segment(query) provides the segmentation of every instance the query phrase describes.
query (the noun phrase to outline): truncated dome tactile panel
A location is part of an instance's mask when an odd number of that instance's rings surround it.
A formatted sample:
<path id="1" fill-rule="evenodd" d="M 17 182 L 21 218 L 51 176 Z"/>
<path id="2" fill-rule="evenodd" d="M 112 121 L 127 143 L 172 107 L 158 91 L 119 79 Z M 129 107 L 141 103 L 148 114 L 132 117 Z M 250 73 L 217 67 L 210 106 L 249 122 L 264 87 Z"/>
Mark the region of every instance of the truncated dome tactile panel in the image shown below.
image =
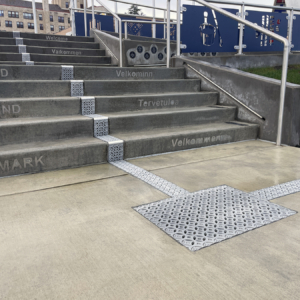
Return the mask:
<path id="1" fill-rule="evenodd" d="M 190 250 L 195 251 L 254 229 L 271 223 L 295 214 L 296 212 L 265 200 L 261 200 L 258 196 L 251 195 L 227 186 L 217 187 L 156 202 L 139 206 L 134 208 L 139 213 L 181 244 Z"/>

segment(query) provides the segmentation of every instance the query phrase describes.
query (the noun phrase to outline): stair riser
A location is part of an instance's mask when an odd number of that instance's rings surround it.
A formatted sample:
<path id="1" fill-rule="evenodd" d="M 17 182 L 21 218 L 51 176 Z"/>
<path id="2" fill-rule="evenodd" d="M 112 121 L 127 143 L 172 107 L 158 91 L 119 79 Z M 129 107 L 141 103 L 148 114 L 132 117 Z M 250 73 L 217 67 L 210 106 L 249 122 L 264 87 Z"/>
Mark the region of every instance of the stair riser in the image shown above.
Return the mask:
<path id="1" fill-rule="evenodd" d="M 174 80 L 170 81 L 141 81 L 137 82 L 131 81 L 126 82 L 122 81 L 84 81 L 84 96 L 113 95 L 141 93 L 151 93 L 196 92 L 200 91 L 200 80 Z M 71 81 L 19 81 L 0 81 L 1 98 L 8 98 L 31 97 L 67 97 L 71 95 Z"/>
<path id="2" fill-rule="evenodd" d="M 194 133 L 183 135 L 174 135 L 171 137 L 161 137 L 128 141 L 124 141 L 124 155 L 125 159 L 148 155 L 177 151 L 210 146 L 253 139 L 257 139 L 257 128 L 252 126 L 247 126 L 243 127 L 240 127 L 235 130 L 224 130 L 214 131 L 207 133 Z"/>
<path id="3" fill-rule="evenodd" d="M 107 146 L 104 142 L 99 144 L 85 145 L 78 147 L 71 147 L 59 149 L 47 149 L 43 151 L 26 151 L 26 149 L 21 153 L 0 154 L 0 177 L 25 174 L 28 173 L 35 173 L 78 167 L 95 164 L 105 163 L 107 155 Z"/>
<path id="4" fill-rule="evenodd" d="M 202 93 L 200 94 L 169 95 L 164 95 L 154 96 L 156 95 L 147 96 L 147 95 L 131 97 L 132 96 L 123 97 L 119 97 L 107 98 L 103 97 L 99 98 L 96 98 L 96 114 L 103 114 L 112 112 L 129 111 L 133 111 L 154 110 L 170 108 L 196 107 L 214 105 L 217 103 L 218 97 L 217 93 Z"/>
<path id="5" fill-rule="evenodd" d="M 22 123 L 8 126 L 0 123 L 0 145 L 4 145 L 26 143 L 41 141 L 50 141 L 60 139 L 65 139 L 75 137 L 93 137 L 93 119 L 89 118 L 83 118 L 82 120 L 70 121 L 52 122 L 39 123 L 21 124 Z"/>
<path id="6" fill-rule="evenodd" d="M 120 132 L 124 132 L 142 130 L 149 130 L 159 128 L 166 128 L 175 126 L 196 125 L 212 123 L 217 122 L 223 122 L 230 121 L 234 120 L 236 111 L 235 108 L 230 108 L 222 110 L 221 109 L 198 112 L 182 112 L 165 114 L 151 115 L 144 115 L 132 117 L 115 117 L 109 118 L 109 122 L 110 134 L 112 135 L 116 134 Z"/>
<path id="7" fill-rule="evenodd" d="M 20 38 L 44 40 L 53 41 L 70 41 L 81 42 L 90 43 L 94 42 L 94 39 L 89 37 L 81 37 L 65 36 L 53 35 L 39 34 L 22 32 L 20 34 Z M 9 38 L 13 38 L 13 32 L 0 32 L 0 37 Z"/>
<path id="8" fill-rule="evenodd" d="M 81 114 L 80 98 L 75 98 L 63 99 L 46 99 L 38 100 L 32 99 L 19 101 L 18 99 L 8 100 L 0 100 L 0 119 L 20 118 L 27 117 L 38 117 L 57 116 L 76 115 Z"/>
<path id="9" fill-rule="evenodd" d="M 74 79 L 78 80 L 151 80 L 166 79 L 164 78 L 173 79 L 184 79 L 184 69 L 157 69 L 151 68 L 151 72 L 149 69 L 145 69 L 141 72 L 140 68 L 126 68 L 122 69 L 113 67 L 88 67 L 74 66 Z M 60 65 L 44 66 L 11 66 L 0 65 L 0 80 L 28 80 L 32 79 L 41 80 L 60 80 L 61 78 L 62 69 Z M 126 76 L 122 76 L 121 72 L 125 72 Z M 132 75 L 134 72 L 134 78 Z"/>

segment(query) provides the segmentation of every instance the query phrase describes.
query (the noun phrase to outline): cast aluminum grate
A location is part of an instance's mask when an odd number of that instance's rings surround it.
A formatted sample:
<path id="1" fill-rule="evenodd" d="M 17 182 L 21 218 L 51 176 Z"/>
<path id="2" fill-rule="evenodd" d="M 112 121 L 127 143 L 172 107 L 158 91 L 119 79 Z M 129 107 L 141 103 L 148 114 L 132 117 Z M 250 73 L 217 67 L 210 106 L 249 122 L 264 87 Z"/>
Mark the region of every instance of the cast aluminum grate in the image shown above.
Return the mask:
<path id="1" fill-rule="evenodd" d="M 281 184 L 267 188 L 259 190 L 249 193 L 251 195 L 259 197 L 260 199 L 269 201 L 273 199 L 289 195 L 295 193 L 300 192 L 300 180 L 295 180 L 293 181 Z"/>
<path id="2" fill-rule="evenodd" d="M 73 80 L 74 78 L 74 68 L 73 66 L 69 66 L 61 65 L 62 69 L 61 80 Z"/>
<path id="3" fill-rule="evenodd" d="M 102 136 L 97 136 L 97 138 L 104 141 L 108 143 L 108 148 L 107 161 L 111 163 L 123 160 L 124 154 L 124 144 L 123 140 L 119 139 L 109 135 L 106 135 Z"/>
<path id="4" fill-rule="evenodd" d="M 95 97 L 81 97 L 81 109 L 82 115 L 91 115 L 95 114 Z"/>
<path id="5" fill-rule="evenodd" d="M 26 45 L 18 45 L 20 55 L 22 53 L 26 53 L 27 52 L 26 49 Z"/>
<path id="6" fill-rule="evenodd" d="M 84 96 L 83 81 L 84 80 L 71 80 L 71 96 L 74 97 L 80 97 Z"/>
<path id="7" fill-rule="evenodd" d="M 259 199 L 259 198 L 227 186 L 221 186 L 193 193 L 188 193 L 185 195 L 135 207 L 134 209 L 143 216 L 181 244 L 190 250 L 195 251 L 254 229 L 271 223 L 295 214 L 296 212 L 273 203 Z"/>
<path id="8" fill-rule="evenodd" d="M 109 131 L 108 124 L 108 117 L 96 114 L 87 115 L 87 116 L 93 118 L 94 122 L 94 137 L 99 137 L 108 135 Z"/>
<path id="9" fill-rule="evenodd" d="M 22 53 L 22 62 L 25 62 L 30 61 L 30 54 L 28 53 Z"/>
<path id="10" fill-rule="evenodd" d="M 136 166 L 123 160 L 112 162 L 110 163 L 113 164 L 113 165 L 134 176 L 148 184 L 154 187 L 164 193 L 172 197 L 176 197 L 181 196 L 188 194 L 188 191 L 187 191 L 168 181 L 139 167 Z"/>
<path id="11" fill-rule="evenodd" d="M 18 31 L 13 31 L 13 38 L 20 38 L 20 32 Z"/>
<path id="12" fill-rule="evenodd" d="M 26 65 L 34 65 L 34 61 L 26 61 Z"/>
<path id="13" fill-rule="evenodd" d="M 17 46 L 22 45 L 23 45 L 23 38 L 15 38 L 16 44 Z"/>

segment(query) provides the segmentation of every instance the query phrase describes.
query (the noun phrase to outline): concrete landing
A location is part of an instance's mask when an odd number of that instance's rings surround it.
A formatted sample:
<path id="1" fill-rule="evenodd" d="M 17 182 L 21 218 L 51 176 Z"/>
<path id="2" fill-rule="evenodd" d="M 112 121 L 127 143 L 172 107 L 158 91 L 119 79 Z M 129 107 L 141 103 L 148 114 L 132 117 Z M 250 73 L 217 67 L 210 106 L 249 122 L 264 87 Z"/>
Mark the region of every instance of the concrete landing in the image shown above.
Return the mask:
<path id="1" fill-rule="evenodd" d="M 115 300 L 186 299 L 204 300 L 243 299 L 298 299 L 300 291 L 299 282 L 300 256 L 300 215 L 298 214 L 196 252 L 191 252 L 179 244 L 132 209 L 135 206 L 163 199 L 169 197 L 145 183 L 108 164 L 0 179 L 0 299 L 111 299 Z M 191 192 L 224 184 L 247 192 L 257 190 L 300 178 L 300 149 L 289 147 L 277 147 L 270 143 L 258 141 L 241 142 L 130 160 L 130 162 L 170 181 Z M 300 212 L 300 193 L 273 200 L 273 202 Z"/>

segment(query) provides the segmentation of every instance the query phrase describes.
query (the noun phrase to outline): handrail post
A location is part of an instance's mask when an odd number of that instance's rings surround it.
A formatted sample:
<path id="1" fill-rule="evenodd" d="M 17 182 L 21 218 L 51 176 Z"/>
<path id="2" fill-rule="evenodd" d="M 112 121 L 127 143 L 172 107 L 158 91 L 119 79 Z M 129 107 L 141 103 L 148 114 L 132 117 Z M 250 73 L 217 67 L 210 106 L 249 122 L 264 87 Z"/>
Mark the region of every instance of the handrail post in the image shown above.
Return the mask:
<path id="1" fill-rule="evenodd" d="M 164 26 L 164 39 L 166 39 L 166 24 L 162 25 Z M 166 11 L 164 11 L 164 24 L 166 21 Z"/>
<path id="2" fill-rule="evenodd" d="M 170 0 L 167 0 L 167 68 L 171 67 L 170 66 Z"/>
<path id="3" fill-rule="evenodd" d="M 290 45 L 290 53 L 293 47 L 292 42 L 293 23 L 294 19 L 294 11 L 293 8 L 290 12 L 288 27 L 289 26 L 288 34 L 288 38 Z"/>
<path id="4" fill-rule="evenodd" d="M 37 20 L 36 9 L 35 0 L 32 0 L 32 6 L 34 21 L 34 28 L 36 35 L 38 32 L 37 24 Z"/>
<path id="5" fill-rule="evenodd" d="M 124 30 L 125 36 L 125 40 L 128 39 L 128 29 L 127 25 L 128 27 L 128 23 L 126 20 L 124 23 Z"/>
<path id="6" fill-rule="evenodd" d="M 115 33 L 118 33 L 119 32 L 118 27 L 118 21 L 115 17 Z M 117 2 L 115 2 L 115 14 L 119 13 L 118 12 Z"/>
<path id="7" fill-rule="evenodd" d="M 181 38 L 181 26 L 180 28 L 181 24 L 181 0 L 177 0 L 177 26 L 176 30 L 177 36 L 177 55 L 179 58 L 180 54 L 180 50 L 181 50 L 180 46 L 181 40 L 180 42 Z"/>
<path id="8" fill-rule="evenodd" d="M 280 95 L 280 99 L 279 112 L 278 121 L 277 140 L 276 145 L 280 147 L 282 140 L 282 129 L 283 125 L 284 109 L 285 98 L 286 88 L 287 78 L 288 68 L 288 64 L 290 48 L 290 44 L 288 43 L 284 45 L 283 61 L 282 68 L 281 86 Z"/>
<path id="9" fill-rule="evenodd" d="M 95 19 L 95 13 L 94 4 L 94 0 L 92 0 L 92 28 L 95 29 L 96 28 Z"/>
<path id="10" fill-rule="evenodd" d="M 86 8 L 87 10 L 86 5 L 86 0 L 84 0 L 84 25 L 85 33 L 85 37 L 87 37 L 87 13 Z"/>
<path id="11" fill-rule="evenodd" d="M 156 38 L 156 24 L 152 24 L 152 37 L 155 38 Z M 153 11 L 153 22 L 157 21 L 156 20 L 156 16 L 155 5 L 155 0 L 153 0 L 153 8 L 154 6 Z"/>
<path id="12" fill-rule="evenodd" d="M 243 41 L 244 29 L 244 25 L 242 23 L 238 23 L 240 24 L 239 37 L 239 44 L 238 55 L 242 55 L 243 53 Z M 244 19 L 245 17 L 245 5 L 243 5 L 245 4 L 241 5 L 241 18 Z"/>
<path id="13" fill-rule="evenodd" d="M 75 0 L 72 0 L 71 14 L 72 24 L 72 36 L 76 36 L 76 32 L 75 17 Z"/>

